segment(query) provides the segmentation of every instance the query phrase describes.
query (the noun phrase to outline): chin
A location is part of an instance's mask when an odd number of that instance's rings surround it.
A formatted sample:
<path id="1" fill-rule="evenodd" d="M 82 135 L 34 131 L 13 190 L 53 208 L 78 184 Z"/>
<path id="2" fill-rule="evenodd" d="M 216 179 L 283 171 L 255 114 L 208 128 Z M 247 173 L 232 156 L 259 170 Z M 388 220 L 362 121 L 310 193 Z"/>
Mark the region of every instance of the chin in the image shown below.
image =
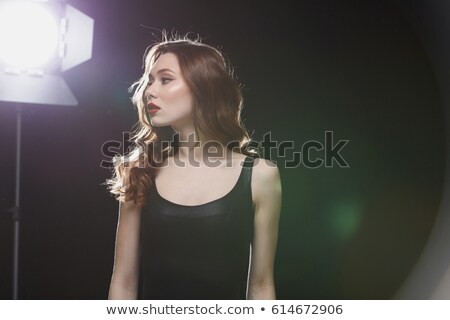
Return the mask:
<path id="1" fill-rule="evenodd" d="M 160 121 L 151 119 L 151 125 L 154 127 L 161 127 L 168 126 L 168 124 L 162 123 Z"/>

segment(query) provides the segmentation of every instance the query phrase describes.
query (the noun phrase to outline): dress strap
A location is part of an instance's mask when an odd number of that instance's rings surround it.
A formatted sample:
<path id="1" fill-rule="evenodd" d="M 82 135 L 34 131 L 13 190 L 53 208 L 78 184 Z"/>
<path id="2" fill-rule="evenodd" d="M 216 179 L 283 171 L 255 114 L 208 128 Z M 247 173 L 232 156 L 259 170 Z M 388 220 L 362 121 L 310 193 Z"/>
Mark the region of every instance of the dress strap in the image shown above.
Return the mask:
<path id="1" fill-rule="evenodd" d="M 253 167 L 255 158 L 251 157 L 252 156 L 247 156 L 244 161 L 244 162 L 242 170 L 242 179 L 244 190 L 246 189 L 251 191 L 251 182 Z"/>
<path id="2" fill-rule="evenodd" d="M 243 167 L 245 168 L 249 168 L 253 167 L 254 159 L 256 158 L 249 156 L 247 156 L 244 161 Z"/>

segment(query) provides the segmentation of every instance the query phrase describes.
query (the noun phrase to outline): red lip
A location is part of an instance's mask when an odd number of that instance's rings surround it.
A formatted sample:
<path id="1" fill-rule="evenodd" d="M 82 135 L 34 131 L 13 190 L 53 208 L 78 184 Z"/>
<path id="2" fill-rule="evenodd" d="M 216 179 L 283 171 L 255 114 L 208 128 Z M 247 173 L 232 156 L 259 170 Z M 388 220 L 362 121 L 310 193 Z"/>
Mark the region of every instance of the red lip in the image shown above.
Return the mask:
<path id="1" fill-rule="evenodd" d="M 160 111 L 160 107 L 153 103 L 149 103 L 148 105 L 148 109 L 149 113 L 154 114 L 152 113 L 156 113 L 159 109 Z"/>

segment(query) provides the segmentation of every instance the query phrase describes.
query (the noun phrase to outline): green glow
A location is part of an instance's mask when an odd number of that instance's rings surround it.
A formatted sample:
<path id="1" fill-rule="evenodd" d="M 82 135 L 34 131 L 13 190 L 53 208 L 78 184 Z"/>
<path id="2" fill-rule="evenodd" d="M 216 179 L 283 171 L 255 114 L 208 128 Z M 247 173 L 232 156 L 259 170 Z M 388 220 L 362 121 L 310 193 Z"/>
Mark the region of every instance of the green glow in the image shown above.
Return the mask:
<path id="1" fill-rule="evenodd" d="M 345 241 L 351 238 L 357 231 L 361 223 L 362 217 L 362 212 L 361 205 L 357 202 L 353 200 L 350 201 L 341 199 L 333 204 L 332 203 L 330 219 L 331 226 L 338 238 Z"/>

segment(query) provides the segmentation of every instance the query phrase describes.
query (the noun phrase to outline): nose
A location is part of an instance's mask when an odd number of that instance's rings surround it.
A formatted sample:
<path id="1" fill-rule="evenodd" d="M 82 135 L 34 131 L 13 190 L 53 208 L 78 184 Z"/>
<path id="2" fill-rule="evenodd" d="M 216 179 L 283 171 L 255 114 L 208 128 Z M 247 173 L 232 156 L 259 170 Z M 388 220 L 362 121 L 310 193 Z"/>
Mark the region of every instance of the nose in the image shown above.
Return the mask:
<path id="1" fill-rule="evenodd" d="M 148 84 L 146 89 L 144 93 L 144 94 L 147 99 L 148 100 L 156 98 L 155 88 L 153 87 L 156 87 L 151 85 L 153 84 Z"/>

